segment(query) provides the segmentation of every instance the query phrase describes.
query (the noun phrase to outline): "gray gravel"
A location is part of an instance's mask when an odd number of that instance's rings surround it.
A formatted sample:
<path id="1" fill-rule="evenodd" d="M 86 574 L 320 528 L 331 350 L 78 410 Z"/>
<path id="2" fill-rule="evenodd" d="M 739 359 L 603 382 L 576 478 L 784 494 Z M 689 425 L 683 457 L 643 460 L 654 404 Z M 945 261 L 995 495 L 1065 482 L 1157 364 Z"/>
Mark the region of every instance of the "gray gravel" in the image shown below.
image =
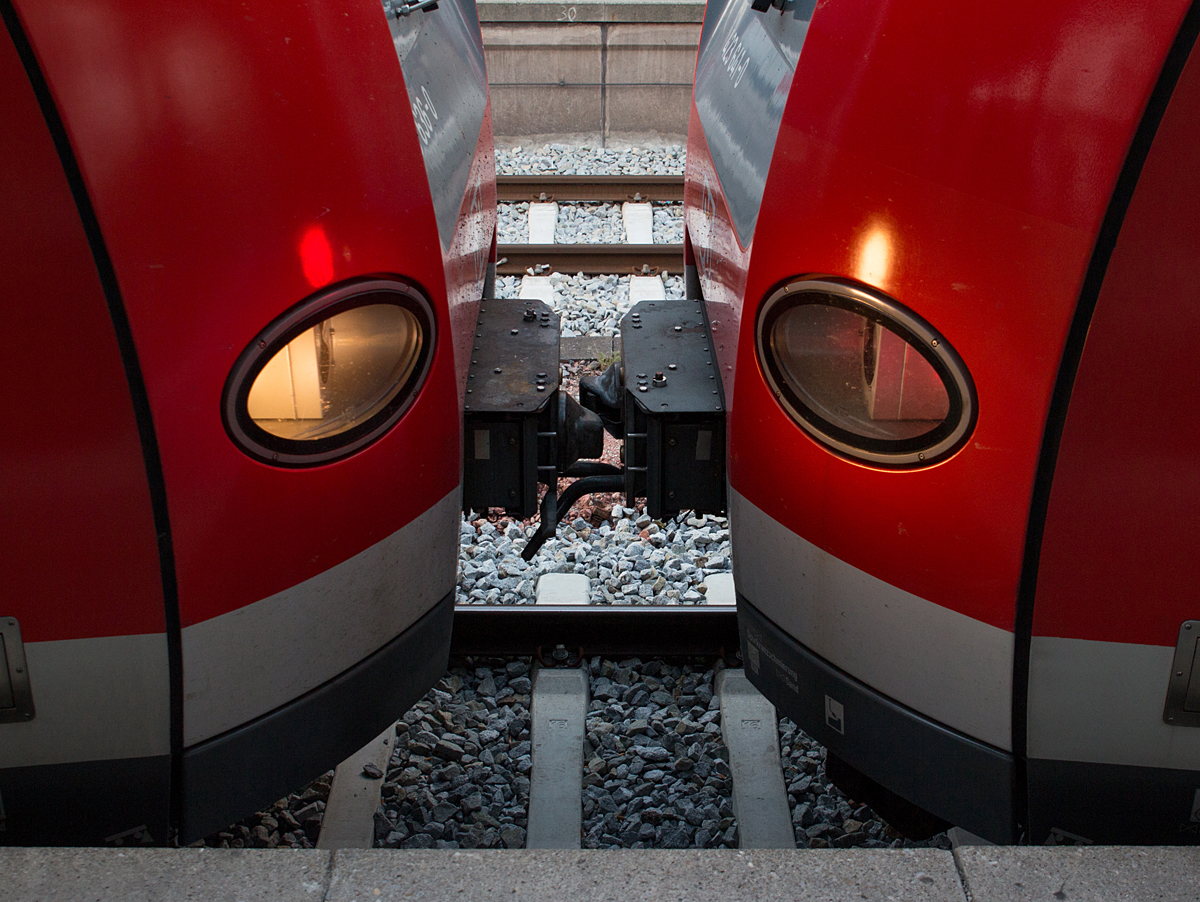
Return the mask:
<path id="1" fill-rule="evenodd" d="M 654 147 L 605 148 L 593 146 L 554 143 L 529 146 L 496 147 L 496 164 L 498 173 L 509 174 L 680 174 L 684 171 L 685 147 L 677 144 Z"/>
<path id="2" fill-rule="evenodd" d="M 375 846 L 389 848 L 522 848 L 526 837 L 530 763 L 530 662 L 526 659 L 504 661 L 468 661 L 453 668 L 397 725 L 397 739 L 382 788 L 382 804 L 375 817 Z"/>
<path id="3" fill-rule="evenodd" d="M 498 203 L 497 208 L 497 239 L 499 243 L 528 243 L 528 217 L 529 203 L 525 202 L 518 203 Z"/>
<path id="4" fill-rule="evenodd" d="M 612 275 L 586 276 L 581 273 L 573 276 L 555 273 L 550 275 L 555 296 L 553 306 L 562 319 L 562 335 L 568 337 L 576 335 L 599 335 L 610 336 L 618 334 L 620 318 L 630 309 L 630 277 Z M 501 298 L 518 298 L 521 276 L 499 276 L 496 281 L 496 297 Z M 682 299 L 684 295 L 684 281 L 681 275 L 669 275 L 663 279 L 666 299 Z"/>
<path id="5" fill-rule="evenodd" d="M 655 244 L 664 243 L 683 244 L 684 236 L 683 205 L 675 203 L 663 204 L 655 203 L 653 209 L 653 239 Z"/>
<path id="6" fill-rule="evenodd" d="M 589 663 L 592 696 L 586 723 L 583 817 L 583 848 L 737 848 L 737 826 L 733 814 L 728 756 L 721 737 L 719 701 L 714 695 L 713 662 L 680 664 L 634 658 L 616 662 L 595 657 Z"/>
<path id="7" fill-rule="evenodd" d="M 270 808 L 252 815 L 193 844 L 193 847 L 204 846 L 220 848 L 278 848 L 313 849 L 318 838 L 334 772 L 330 770 L 308 786 L 278 801 Z"/>
<path id="8" fill-rule="evenodd" d="M 460 530 L 460 568 L 456 603 L 533 604 L 536 578 L 545 573 L 583 573 L 589 577 L 591 604 L 704 604 L 704 580 L 710 575 L 731 570 L 728 524 L 724 517 L 684 514 L 667 522 L 653 520 L 641 508 L 630 510 L 614 505 L 611 516 L 595 526 L 582 518 L 560 526 L 556 537 L 548 541 L 529 564 L 519 558 L 526 537 L 534 527 L 503 519 L 495 523 L 483 518 L 464 518 Z"/>
<path id="9" fill-rule="evenodd" d="M 625 242 L 625 236 L 621 205 L 614 203 L 559 203 L 556 223 L 555 240 L 557 244 L 589 243 L 594 244 L 620 244 Z"/>

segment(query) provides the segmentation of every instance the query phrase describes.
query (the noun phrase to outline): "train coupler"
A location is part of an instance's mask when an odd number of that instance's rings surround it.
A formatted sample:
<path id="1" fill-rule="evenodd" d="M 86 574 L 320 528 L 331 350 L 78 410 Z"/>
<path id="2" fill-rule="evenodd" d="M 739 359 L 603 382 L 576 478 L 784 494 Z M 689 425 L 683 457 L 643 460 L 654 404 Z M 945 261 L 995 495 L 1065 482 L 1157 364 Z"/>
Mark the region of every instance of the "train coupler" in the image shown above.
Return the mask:
<path id="1" fill-rule="evenodd" d="M 581 381 L 581 402 L 592 408 L 608 427 L 618 414 L 625 444 L 625 494 L 628 499 L 645 496 L 648 514 L 657 518 L 670 517 L 684 510 L 717 514 L 726 513 L 725 414 L 722 385 L 715 362 L 704 301 L 697 300 L 644 301 L 631 308 L 621 322 L 622 360 L 617 381 L 609 371 L 598 378 Z"/>
<path id="2" fill-rule="evenodd" d="M 561 390 L 559 318 L 543 301 L 485 300 L 481 302 L 464 403 L 464 511 L 502 507 L 508 515 L 524 520 L 540 513 L 541 522 L 521 554 L 528 561 L 556 531 L 558 520 L 585 494 L 622 491 L 628 504 L 644 496 L 650 516 L 665 518 L 686 510 L 719 514 L 726 512 L 725 417 L 722 388 L 714 361 L 703 301 L 648 301 L 635 305 L 621 322 L 623 361 L 611 365 L 602 375 L 581 379 L 579 402 Z M 604 430 L 624 441 L 624 468 L 601 461 Z M 558 495 L 559 477 L 576 479 Z M 539 483 L 546 488 L 539 504 Z"/>

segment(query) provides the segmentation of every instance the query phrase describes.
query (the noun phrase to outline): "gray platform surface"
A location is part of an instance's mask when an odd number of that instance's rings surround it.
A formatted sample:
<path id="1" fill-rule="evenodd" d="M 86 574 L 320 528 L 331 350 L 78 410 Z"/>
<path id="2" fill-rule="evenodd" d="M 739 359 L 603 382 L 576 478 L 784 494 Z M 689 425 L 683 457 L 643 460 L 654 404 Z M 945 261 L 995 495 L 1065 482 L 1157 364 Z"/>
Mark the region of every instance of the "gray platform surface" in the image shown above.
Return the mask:
<path id="1" fill-rule="evenodd" d="M 955 851 L 974 902 L 1024 902 L 1034 900 L 1052 902 L 1194 902 L 1200 899 L 1200 848 L 1076 847 L 1071 848 L 970 846 Z"/>
<path id="2" fill-rule="evenodd" d="M 166 849 L 45 849 L 0 848 L 0 901 L 5 902 L 184 902 L 263 902 L 281 900 L 321 902 L 328 896 L 332 851 Z"/>
<path id="3" fill-rule="evenodd" d="M 903 899 L 907 902 L 963 902 L 961 884 L 950 853 L 922 850 L 897 855 L 841 852 L 801 854 L 777 851 L 695 851 L 633 850 L 625 851 L 570 851 L 461 852 L 450 856 L 422 853 L 406 858 L 339 852 L 330 889 L 330 902 L 349 902 L 374 898 L 466 902 L 493 902 L 500 899 L 528 902 L 770 902 L 801 902 Z"/>
<path id="4" fill-rule="evenodd" d="M 373 902 L 377 900 L 416 900 L 466 902 L 780 902 L 883 902 L 890 899 L 910 902 L 1124 902 L 1129 899 L 1192 902 L 1200 898 L 1200 848 L 1054 848 L 971 847 L 949 852 L 934 850 L 566 851 L 538 850 L 488 851 L 293 851 L 86 849 L 0 849 L 0 901 L 12 902 L 143 902 L 297 900 L 304 902 Z"/>

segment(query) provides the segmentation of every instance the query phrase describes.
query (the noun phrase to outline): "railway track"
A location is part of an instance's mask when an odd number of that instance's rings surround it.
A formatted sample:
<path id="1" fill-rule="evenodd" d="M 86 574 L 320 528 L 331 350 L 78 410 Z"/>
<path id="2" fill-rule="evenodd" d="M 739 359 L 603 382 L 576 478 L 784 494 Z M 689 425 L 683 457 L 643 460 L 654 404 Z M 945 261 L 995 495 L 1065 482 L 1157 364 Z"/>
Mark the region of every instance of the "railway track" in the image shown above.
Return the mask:
<path id="1" fill-rule="evenodd" d="M 542 276 L 548 273 L 642 275 L 661 272 L 681 273 L 683 269 L 683 244 L 653 243 L 650 208 L 651 203 L 682 202 L 684 184 L 682 176 L 623 175 L 619 176 L 510 175 L 497 177 L 498 199 L 502 202 L 529 202 L 531 231 L 528 242 L 499 244 L 497 274 Z M 628 239 L 623 243 L 554 243 L 554 227 L 538 228 L 555 217 L 558 203 L 623 203 Z M 645 227 L 630 225 L 635 218 Z"/>
<path id="2" fill-rule="evenodd" d="M 683 245 L 654 243 L 654 215 L 649 200 L 675 202 L 682 198 L 683 176 L 520 176 L 499 176 L 498 189 L 502 201 L 529 200 L 526 230 L 530 242 L 500 244 L 501 274 L 523 275 L 516 291 L 520 297 L 542 299 L 554 306 L 570 306 L 571 297 L 558 297 L 550 273 L 629 274 L 630 302 L 665 298 L 664 280 L 658 273 L 683 273 Z M 475 593 L 468 574 L 457 607 L 454 655 L 524 655 L 559 646 L 620 657 L 640 655 L 736 655 L 738 638 L 730 581 L 727 605 L 683 604 L 608 604 L 602 603 L 562 607 L 526 604 L 495 604 L 513 590 L 499 579 Z M 626 243 L 556 243 L 559 203 L 553 197 L 567 203 L 623 202 L 622 217 Z M 595 587 L 601 554 L 588 547 L 588 574 Z M 571 340 L 575 345 L 603 337 L 586 333 Z M 464 564 L 477 555 L 477 545 L 464 548 Z M 516 564 L 522 575 L 536 580 L 536 574 Z M 686 554 L 700 553 L 691 544 Z M 468 593 L 476 603 L 465 603 Z M 693 592 L 692 603 L 701 599 Z M 491 560 L 491 549 L 483 557 Z"/>
<path id="3" fill-rule="evenodd" d="M 682 202 L 684 198 L 684 179 L 682 175 L 624 175 L 610 176 L 588 175 L 556 175 L 498 175 L 497 180 L 497 199 L 501 202 L 543 201 L 584 202 Z"/>
<path id="4" fill-rule="evenodd" d="M 498 245 L 498 258 L 497 273 L 501 275 L 520 275 L 532 271 L 533 276 L 551 272 L 592 275 L 609 274 L 625 275 L 664 271 L 681 274 L 684 264 L 683 244 L 510 244 Z"/>
<path id="5" fill-rule="evenodd" d="M 588 744 L 613 710 L 613 688 L 628 701 L 645 678 L 636 674 L 627 688 L 609 663 L 603 671 L 614 678 L 597 675 L 596 655 L 613 663 L 654 637 L 637 638 L 639 630 L 654 629 L 662 649 L 706 659 L 711 682 L 698 702 L 677 685 L 674 696 L 680 710 L 647 700 L 648 723 L 671 726 L 694 718 L 720 726 L 680 738 L 673 729 L 634 747 L 648 775 L 637 780 L 686 782 L 701 806 L 711 805 L 700 845 L 751 848 L 795 848 L 796 843 L 774 709 L 750 685 L 734 659 L 719 657 L 737 637 L 732 627 L 732 605 L 725 611 L 632 609 L 620 612 L 568 605 L 538 606 L 532 611 L 492 609 L 472 617 L 460 609 L 455 650 L 519 651 L 533 664 L 523 687 L 523 668 L 511 684 L 527 696 L 497 693 L 499 705 L 515 705 L 518 719 L 529 723 L 516 737 L 528 750 L 524 827 L 513 824 L 504 835 L 505 846 L 517 842 L 527 848 L 581 849 L 591 815 L 595 842 L 597 809 L 608 803 L 612 775 L 602 776 L 624 758 Z M 382 734 L 336 769 L 317 848 L 370 848 L 379 840 L 389 845 L 423 838 L 377 812 L 396 807 L 396 788 L 383 792 L 382 774 L 398 779 L 417 762 L 429 760 L 439 769 L 456 760 L 455 772 L 474 771 L 485 795 L 491 783 L 472 761 L 472 732 L 467 724 L 450 729 L 462 708 L 450 703 L 436 706 L 436 718 L 405 716 L 408 722 Z M 680 833 L 686 809 L 666 812 L 668 848 L 674 840 L 690 847 L 692 837 Z M 642 823 L 636 807 L 619 818 L 653 842 L 658 815 Z M 461 838 L 480 833 L 469 812 L 451 816 L 450 835 Z M 696 740 L 712 745 L 719 780 L 705 780 L 710 763 L 697 750 Z M 618 723 L 615 734 L 634 741 L 640 728 Z M 614 790 L 611 797 L 622 805 L 635 796 Z M 557 639 L 590 644 L 568 650 Z M 669 830 L 669 821 L 677 816 L 681 827 Z M 676 637 L 661 643 L 668 626 Z M 699 780 L 691 770 L 703 767 Z M 519 629 L 533 625 L 524 637 Z"/>

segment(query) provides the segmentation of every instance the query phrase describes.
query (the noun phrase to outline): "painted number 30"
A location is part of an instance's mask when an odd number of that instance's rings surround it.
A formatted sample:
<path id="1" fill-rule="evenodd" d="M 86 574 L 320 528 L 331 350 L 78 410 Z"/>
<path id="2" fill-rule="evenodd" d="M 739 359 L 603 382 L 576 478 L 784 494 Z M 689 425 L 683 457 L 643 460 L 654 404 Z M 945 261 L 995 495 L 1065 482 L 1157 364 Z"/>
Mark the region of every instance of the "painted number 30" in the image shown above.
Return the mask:
<path id="1" fill-rule="evenodd" d="M 419 94 L 415 95 L 412 104 L 415 122 L 422 143 L 426 145 L 430 142 L 434 128 L 434 123 L 439 117 L 426 86 L 421 86 Z"/>

